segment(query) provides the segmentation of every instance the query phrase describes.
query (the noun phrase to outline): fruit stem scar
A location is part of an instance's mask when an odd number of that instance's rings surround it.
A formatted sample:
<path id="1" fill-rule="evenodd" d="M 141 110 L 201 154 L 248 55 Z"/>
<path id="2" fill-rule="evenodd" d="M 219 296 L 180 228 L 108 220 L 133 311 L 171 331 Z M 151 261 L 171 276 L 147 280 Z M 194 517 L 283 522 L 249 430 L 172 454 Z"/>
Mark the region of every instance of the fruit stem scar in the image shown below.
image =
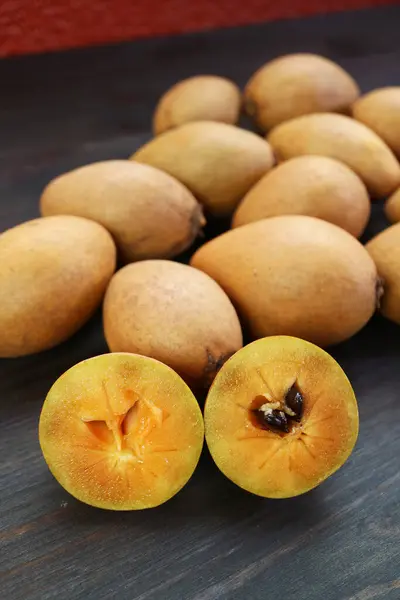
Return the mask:
<path id="1" fill-rule="evenodd" d="M 224 364 L 235 352 L 228 352 L 215 357 L 208 347 L 206 349 L 207 363 L 203 370 L 203 371 L 208 383 L 211 383 L 215 376 L 217 372 L 221 369 Z"/>
<path id="2" fill-rule="evenodd" d="M 376 303 L 376 307 L 378 310 L 381 306 L 381 302 L 383 295 L 384 297 L 385 289 L 385 282 L 383 278 L 379 276 L 378 276 L 376 281 L 375 290 Z"/>

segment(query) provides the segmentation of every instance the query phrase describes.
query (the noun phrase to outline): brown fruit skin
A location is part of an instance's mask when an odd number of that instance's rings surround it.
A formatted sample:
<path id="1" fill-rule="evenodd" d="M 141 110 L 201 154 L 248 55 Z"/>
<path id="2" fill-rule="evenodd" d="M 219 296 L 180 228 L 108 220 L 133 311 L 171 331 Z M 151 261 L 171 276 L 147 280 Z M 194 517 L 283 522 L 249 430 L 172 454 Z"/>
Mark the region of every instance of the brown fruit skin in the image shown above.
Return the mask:
<path id="1" fill-rule="evenodd" d="M 357 83 L 345 70 L 335 63 L 319 55 L 307 54 L 293 54 L 277 58 L 266 64 L 255 73 L 247 84 L 244 93 L 244 101 L 248 114 L 253 117 L 260 130 L 266 131 L 287 120 L 306 114 L 324 112 L 332 112 L 349 113 L 351 105 L 358 97 L 360 92 Z"/>
<path id="2" fill-rule="evenodd" d="M 29 221 L 0 234 L 0 357 L 16 357 L 36 353 L 53 347 L 70 337 L 88 320 L 100 303 L 116 265 L 116 249 L 110 234 L 97 223 L 74 216 L 57 216 Z"/>
<path id="3" fill-rule="evenodd" d="M 394 192 L 387 200 L 384 206 L 384 211 L 386 216 L 391 223 L 397 223 L 400 219 L 400 188 Z"/>
<path id="4" fill-rule="evenodd" d="M 61 214 L 70 214 L 94 220 L 104 226 L 112 235 L 119 251 L 120 259 L 126 263 L 151 258 L 172 258 L 185 250 L 191 245 L 205 223 L 201 207 L 189 190 L 176 180 L 160 170 L 128 160 L 110 160 L 83 166 L 56 178 L 47 185 L 40 199 L 41 215 L 46 216 Z"/>
<path id="5" fill-rule="evenodd" d="M 346 116 L 335 114 L 322 113 L 295 118 L 273 129 L 268 138 L 280 162 L 301 155 L 310 154 L 327 156 L 338 160 L 344 163 L 354 171 L 363 181 L 373 197 L 382 198 L 394 191 L 400 184 L 400 165 L 390 149 L 374 132 L 364 125 Z"/>
<path id="6" fill-rule="evenodd" d="M 236 227 L 265 218 L 288 214 L 314 216 L 337 225 L 357 237 L 362 234 L 367 224 L 371 210 L 369 197 L 365 186 L 358 176 L 345 165 L 331 158 L 320 156 L 299 156 L 284 162 L 268 173 L 248 192 L 234 213 L 232 226 Z"/>
<path id="7" fill-rule="evenodd" d="M 400 87 L 385 87 L 368 93 L 357 100 L 353 106 L 353 115 L 355 119 L 363 123 L 380 136 L 391 149 L 398 158 L 400 158 Z"/>
<path id="8" fill-rule="evenodd" d="M 241 93 L 238 87 L 233 82 L 226 78 L 210 75 L 201 75 L 188 78 L 179 82 L 170 88 L 160 99 L 156 108 L 153 120 L 153 132 L 157 135 L 187 122 L 200 121 L 217 121 L 235 125 L 239 118 L 241 103 Z"/>
<path id="9" fill-rule="evenodd" d="M 365 249 L 354 237 L 336 226 L 316 218 L 305 216 L 278 216 L 252 223 L 227 232 L 204 245 L 193 255 L 191 264 L 207 273 L 216 280 L 227 293 L 254 338 L 276 335 L 292 335 L 325 346 L 338 343 L 352 336 L 367 323 L 375 310 L 377 275 L 375 266 Z"/>
<path id="10" fill-rule="evenodd" d="M 119 271 L 111 281 L 104 302 L 104 333 L 111 352 L 132 352 L 152 357 L 170 366 L 190 385 L 195 388 L 208 387 L 216 373 L 226 359 L 243 346 L 242 333 L 237 315 L 229 299 L 220 287 L 207 275 L 189 266 L 168 261 L 153 260 L 132 264 Z"/>
<path id="11" fill-rule="evenodd" d="M 200 121 L 182 125 L 155 138 L 139 149 L 131 158 L 141 163 L 149 164 L 170 174 L 186 185 L 211 214 L 218 216 L 230 215 L 244 195 L 274 164 L 274 158 L 270 145 L 254 133 L 227 124 L 207 121 Z"/>
<path id="12" fill-rule="evenodd" d="M 380 311 L 384 316 L 400 325 L 400 222 L 384 230 L 366 244 L 366 248 L 376 265 L 379 275 L 383 280 L 383 286 L 384 292 L 380 304 Z"/>
<path id="13" fill-rule="evenodd" d="M 225 364 L 216 377 L 207 397 L 204 413 L 206 439 L 211 455 L 221 471 L 236 484 L 249 492 L 268 498 L 286 498 L 300 495 L 316 487 L 341 467 L 350 455 L 357 440 L 359 424 L 357 403 L 351 385 L 343 371 L 333 358 L 319 348 L 303 340 L 284 336 L 276 336 L 262 339 L 250 344 L 238 352 Z M 283 435 L 272 430 L 259 428 L 251 417 L 252 401 L 262 393 L 269 399 L 280 400 L 295 381 L 303 396 L 304 411 L 299 423 L 294 423 L 289 433 Z"/>

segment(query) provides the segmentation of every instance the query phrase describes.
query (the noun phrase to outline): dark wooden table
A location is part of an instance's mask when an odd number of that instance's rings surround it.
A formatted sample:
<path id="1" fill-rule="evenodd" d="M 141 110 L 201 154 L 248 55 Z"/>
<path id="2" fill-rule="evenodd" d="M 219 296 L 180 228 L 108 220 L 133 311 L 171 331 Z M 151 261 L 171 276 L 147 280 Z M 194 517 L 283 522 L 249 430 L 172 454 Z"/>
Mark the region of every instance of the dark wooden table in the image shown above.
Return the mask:
<path id="1" fill-rule="evenodd" d="M 51 352 L 18 360 L 0 360 L 0 600 L 213 600 L 219 598 L 238 600 L 344 600 L 400 599 L 400 328 L 376 317 L 357 337 L 332 350 L 355 386 L 360 408 L 361 428 L 358 445 L 347 466 L 316 490 L 300 498 L 273 502 L 243 493 L 220 474 L 205 451 L 199 467 L 188 486 L 170 502 L 156 510 L 134 513 L 113 513 L 90 508 L 74 500 L 52 478 L 42 458 L 37 440 L 37 424 L 42 401 L 51 384 L 62 372 L 80 360 L 107 351 L 98 314 L 77 336 Z M 366 11 L 278 23 L 43 56 L 0 61 L 0 231 L 37 215 L 39 192 L 51 177 L 75 166 L 101 159 L 126 156 L 148 138 L 151 113 L 157 97 L 174 81 L 194 73 L 222 73 L 243 84 L 256 67 L 271 57 L 294 51 L 313 51 L 334 58 L 357 77 L 363 90 L 389 84 L 400 84 L 400 7 Z M 368 236 L 385 226 L 381 205 L 375 205 Z M 219 227 L 213 224 L 207 234 L 213 236 Z"/>

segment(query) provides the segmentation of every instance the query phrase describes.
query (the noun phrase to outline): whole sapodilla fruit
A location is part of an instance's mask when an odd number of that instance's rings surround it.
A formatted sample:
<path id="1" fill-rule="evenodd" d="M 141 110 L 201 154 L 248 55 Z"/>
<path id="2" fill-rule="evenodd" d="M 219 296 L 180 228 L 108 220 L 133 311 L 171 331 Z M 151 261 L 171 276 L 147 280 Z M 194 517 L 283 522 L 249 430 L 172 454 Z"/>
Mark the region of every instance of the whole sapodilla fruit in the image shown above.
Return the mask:
<path id="1" fill-rule="evenodd" d="M 368 242 L 366 248 L 375 262 L 379 275 L 382 276 L 384 292 L 380 306 L 380 310 L 384 316 L 400 325 L 400 223 L 396 223 L 381 232 Z"/>
<path id="2" fill-rule="evenodd" d="M 400 219 L 400 187 L 388 198 L 385 204 L 384 208 L 385 214 L 389 221 L 393 223 L 397 223 Z"/>
<path id="3" fill-rule="evenodd" d="M 299 156 L 284 162 L 261 178 L 246 195 L 236 210 L 233 220 L 233 228 L 268 217 L 290 214 L 314 216 L 335 224 L 357 237 L 363 233 L 370 215 L 370 200 L 365 186 L 358 176 L 344 164 L 336 160 L 322 156 Z"/>
<path id="4" fill-rule="evenodd" d="M 400 184 L 400 165 L 393 153 L 381 138 L 370 129 L 361 123 L 343 115 L 326 113 L 299 117 L 286 122 L 273 129 L 268 138 L 280 162 L 296 156 L 308 154 L 321 155 L 335 158 L 350 167 L 364 182 L 372 196 L 379 198 L 384 197 L 393 192 Z"/>
<path id="5" fill-rule="evenodd" d="M 204 430 L 202 414 L 194 395 L 180 377 L 169 367 L 151 358 L 131 354 L 115 353 L 94 357 L 77 364 L 62 375 L 50 389 L 42 408 L 39 425 L 39 441 L 45 459 L 56 480 L 74 497 L 90 505 L 109 510 L 137 510 L 158 506 L 174 496 L 190 479 L 198 462 L 203 444 Z"/>
<path id="6" fill-rule="evenodd" d="M 70 214 L 94 220 L 104 226 L 112 235 L 118 247 L 120 257 L 124 263 L 150 258 L 171 258 L 182 252 L 190 246 L 200 231 L 205 222 L 200 206 L 190 191 L 174 178 L 163 172 L 150 166 L 127 160 L 110 160 L 86 165 L 59 176 L 48 184 L 41 197 L 41 210 L 43 217 L 58 214 Z"/>
<path id="7" fill-rule="evenodd" d="M 153 130 L 156 135 L 187 122 L 198 121 L 215 121 L 235 124 L 239 118 L 241 102 L 241 93 L 236 84 L 226 78 L 212 75 L 198 75 L 179 82 L 172 86 L 160 99 L 157 105 L 153 119 Z"/>
<path id="8" fill-rule="evenodd" d="M 98 223 L 75 216 L 54 216 L 26 222 L 0 234 L 0 357 L 16 357 L 38 352 L 51 348 L 70 337 L 89 319 L 100 303 L 116 265 L 116 249 L 110 234 Z"/>
<path id="9" fill-rule="evenodd" d="M 225 292 L 205 273 L 186 265 L 169 261 L 154 260 L 138 262 L 123 268 L 113 278 L 108 288 L 104 303 L 104 329 L 107 342 L 112 352 L 131 352 L 153 357 L 167 364 L 180 374 L 183 379 L 194 388 L 208 387 L 218 370 L 227 359 L 242 346 L 242 332 L 236 312 Z"/>
<path id="10" fill-rule="evenodd" d="M 207 273 L 219 283 L 229 296 L 253 336 L 257 338 L 273 335 L 287 335 L 299 337 L 323 346 L 338 343 L 352 336 L 367 323 L 375 310 L 379 285 L 375 264 L 363 246 L 352 235 L 332 224 L 309 216 L 278 216 L 252 223 L 227 232 L 204 245 L 193 255 L 191 264 Z"/>
<path id="11" fill-rule="evenodd" d="M 268 498 L 285 498 L 299 495 L 317 486 L 343 465 L 353 450 L 358 434 L 358 407 L 351 385 L 341 368 L 331 356 L 321 349 L 303 340 L 284 336 L 273 336 L 256 341 L 237 352 L 222 368 L 215 380 L 207 397 L 204 414 L 206 439 L 212 457 L 222 472 L 237 485 L 252 493 Z"/>
<path id="12" fill-rule="evenodd" d="M 359 95 L 359 88 L 354 79 L 339 65 L 324 57 L 312 54 L 291 54 L 274 59 L 262 66 L 251 78 L 245 87 L 244 100 L 246 110 L 260 128 L 265 131 L 287 120 L 306 114 L 322 112 L 334 112 L 349 113 L 351 106 Z"/>
<path id="13" fill-rule="evenodd" d="M 400 86 L 396 87 L 387 87 L 371 91 L 357 100 L 353 106 L 353 114 L 354 118 L 368 126 L 380 136 L 392 150 L 400 159 Z"/>
<path id="14" fill-rule="evenodd" d="M 270 145 L 256 134 L 228 124 L 208 121 L 199 121 L 182 125 L 158 136 L 140 148 L 132 157 L 136 161 L 154 166 L 170 174 L 187 186 L 210 213 L 219 216 L 231 214 L 244 195 L 274 164 L 274 158 Z"/>

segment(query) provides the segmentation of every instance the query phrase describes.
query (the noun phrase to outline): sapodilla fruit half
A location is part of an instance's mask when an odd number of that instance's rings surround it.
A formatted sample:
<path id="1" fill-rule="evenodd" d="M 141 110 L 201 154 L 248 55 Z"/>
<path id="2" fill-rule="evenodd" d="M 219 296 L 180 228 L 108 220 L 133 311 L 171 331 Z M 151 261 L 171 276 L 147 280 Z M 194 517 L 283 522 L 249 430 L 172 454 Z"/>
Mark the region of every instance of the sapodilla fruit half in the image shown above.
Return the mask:
<path id="1" fill-rule="evenodd" d="M 303 340 L 284 336 L 274 336 L 255 341 L 237 352 L 223 367 L 217 376 L 207 398 L 204 411 L 206 439 L 211 454 L 216 464 L 225 475 L 240 487 L 257 495 L 270 498 L 286 498 L 299 495 L 314 488 L 340 468 L 350 456 L 357 439 L 359 422 L 357 404 L 352 387 L 344 372 L 331 356 L 319 348 Z"/>
<path id="2" fill-rule="evenodd" d="M 134 510 L 155 507 L 170 499 L 187 483 L 194 471 L 202 450 L 204 431 L 202 414 L 194 395 L 180 377 L 169 367 L 151 358 L 132 354 L 117 353 L 98 356 L 84 361 L 71 368 L 56 381 L 48 393 L 41 412 L 39 426 L 39 440 L 45 460 L 57 481 L 75 498 L 92 506 L 112 510 Z"/>

